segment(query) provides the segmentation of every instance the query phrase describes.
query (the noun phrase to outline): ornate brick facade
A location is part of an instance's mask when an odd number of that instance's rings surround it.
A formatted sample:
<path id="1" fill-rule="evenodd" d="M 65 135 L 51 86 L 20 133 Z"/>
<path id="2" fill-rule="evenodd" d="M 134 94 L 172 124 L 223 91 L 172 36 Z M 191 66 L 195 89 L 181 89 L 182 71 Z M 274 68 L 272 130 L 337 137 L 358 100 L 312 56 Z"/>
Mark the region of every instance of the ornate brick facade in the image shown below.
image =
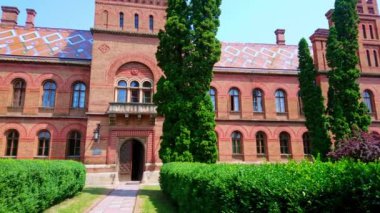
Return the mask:
<path id="1" fill-rule="evenodd" d="M 161 164 L 158 154 L 163 118 L 157 115 L 151 99 L 159 79 L 164 74 L 157 65 L 155 54 L 159 42 L 157 32 L 164 27 L 167 2 L 163 0 L 96 0 L 94 29 L 88 31 L 34 27 L 35 10 L 29 10 L 25 27 L 17 25 L 18 8 L 4 6 L 0 31 L 0 157 L 24 159 L 38 158 L 51 159 L 77 159 L 87 164 L 90 172 L 109 172 L 117 174 L 122 167 L 131 173 L 141 172 L 138 167 L 147 172 L 156 170 Z M 297 75 L 298 71 L 297 46 L 285 44 L 285 30 L 276 30 L 277 44 L 222 43 L 222 59 L 214 66 L 214 78 L 211 85 L 214 93 L 215 111 L 217 126 L 219 160 L 223 162 L 241 162 L 286 161 L 290 158 L 301 161 L 307 155 L 306 130 L 298 95 L 299 89 Z M 379 132 L 380 97 L 380 54 L 380 29 L 377 1 L 359 1 L 358 10 L 360 17 L 360 48 L 361 90 L 370 94 L 373 121 L 371 130 Z M 313 55 L 316 66 L 320 71 L 318 81 L 326 97 L 328 86 L 326 74 L 328 69 L 325 54 L 328 30 L 318 29 L 311 37 Z M 127 143 L 130 156 L 120 161 L 121 156 L 128 154 L 120 151 Z M 133 179 L 140 175 L 127 174 L 124 178 Z M 331 25 L 331 11 L 326 14 Z"/>

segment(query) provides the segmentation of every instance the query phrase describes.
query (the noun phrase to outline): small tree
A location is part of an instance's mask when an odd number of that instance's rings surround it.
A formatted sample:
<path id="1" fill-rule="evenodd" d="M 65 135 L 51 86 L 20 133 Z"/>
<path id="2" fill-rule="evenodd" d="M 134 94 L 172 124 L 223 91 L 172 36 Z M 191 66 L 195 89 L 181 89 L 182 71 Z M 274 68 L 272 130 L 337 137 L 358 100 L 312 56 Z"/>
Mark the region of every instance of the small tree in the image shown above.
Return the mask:
<path id="1" fill-rule="evenodd" d="M 298 53 L 299 63 L 299 76 L 300 94 L 303 104 L 303 111 L 305 115 L 306 121 L 306 126 L 308 130 L 312 146 L 312 152 L 313 156 L 317 157 L 319 155 L 325 157 L 329 150 L 331 145 L 328 129 L 328 124 L 327 119 L 325 113 L 324 101 L 320 87 L 316 83 L 317 71 L 314 66 L 312 57 L 310 56 L 310 52 L 309 47 L 306 40 L 303 38 L 299 43 L 299 49 Z"/>
<path id="2" fill-rule="evenodd" d="M 357 81 L 360 76 L 360 72 L 357 68 L 358 60 L 357 51 L 358 53 L 358 17 L 356 9 L 357 0 L 336 0 L 334 13 L 332 18 L 335 26 L 331 27 L 327 45 L 327 58 L 328 64 L 331 69 L 329 73 L 329 98 L 328 109 L 331 131 L 334 135 L 336 140 L 340 140 L 344 138 L 352 136 L 353 129 L 358 129 L 367 131 L 371 121 L 367 108 L 360 100 L 360 94 L 359 85 Z"/>
<path id="3" fill-rule="evenodd" d="M 219 60 L 221 52 L 221 44 L 216 38 L 219 21 L 221 0 L 168 0 L 167 21 L 164 31 L 159 32 L 160 44 L 156 55 L 159 65 L 166 75 L 158 81 L 157 90 L 154 100 L 158 107 L 157 112 L 165 117 L 160 153 L 160 157 L 164 163 L 175 161 L 191 161 L 213 163 L 217 161 L 217 152 L 214 113 L 210 97 L 208 93 L 213 74 L 213 66 Z"/>

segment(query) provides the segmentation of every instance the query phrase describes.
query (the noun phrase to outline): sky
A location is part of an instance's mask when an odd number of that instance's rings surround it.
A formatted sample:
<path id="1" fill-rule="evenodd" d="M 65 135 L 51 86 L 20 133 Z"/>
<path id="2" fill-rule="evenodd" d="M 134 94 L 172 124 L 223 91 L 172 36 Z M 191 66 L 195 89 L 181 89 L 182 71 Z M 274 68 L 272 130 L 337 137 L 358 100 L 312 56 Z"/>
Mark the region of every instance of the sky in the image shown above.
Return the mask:
<path id="1" fill-rule="evenodd" d="M 221 23 L 218 35 L 219 40 L 227 42 L 264 43 L 275 43 L 275 38 L 274 31 L 279 28 L 286 29 L 286 44 L 297 44 L 302 37 L 309 38 L 317 28 L 327 28 L 328 24 L 324 14 L 334 6 L 334 0 L 222 0 L 222 14 L 220 18 Z M 93 26 L 94 18 L 94 4 L 95 0 L 66 0 L 62 1 L 56 0 L 0 0 L 1 6 L 16 6 L 21 11 L 19 17 L 19 24 L 24 25 L 26 17 L 25 8 L 32 8 L 37 11 L 36 26 L 41 27 L 51 27 L 89 30 Z"/>

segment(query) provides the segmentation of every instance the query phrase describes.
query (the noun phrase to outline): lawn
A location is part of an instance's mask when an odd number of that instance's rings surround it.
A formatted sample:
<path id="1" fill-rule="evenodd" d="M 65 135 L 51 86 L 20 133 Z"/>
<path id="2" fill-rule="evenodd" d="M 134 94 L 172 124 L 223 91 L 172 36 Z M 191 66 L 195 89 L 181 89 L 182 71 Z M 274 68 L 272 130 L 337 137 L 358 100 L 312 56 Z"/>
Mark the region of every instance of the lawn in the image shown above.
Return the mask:
<path id="1" fill-rule="evenodd" d="M 68 199 L 52 207 L 45 211 L 45 213 L 80 213 L 84 212 L 102 198 L 109 193 L 111 189 L 107 188 L 86 188 L 76 196 L 70 199 Z"/>
<path id="2" fill-rule="evenodd" d="M 177 212 L 176 208 L 175 207 L 171 201 L 163 194 L 159 186 L 145 186 L 140 189 L 138 196 L 137 209 L 139 209 L 135 212 L 148 213 L 172 213 Z"/>

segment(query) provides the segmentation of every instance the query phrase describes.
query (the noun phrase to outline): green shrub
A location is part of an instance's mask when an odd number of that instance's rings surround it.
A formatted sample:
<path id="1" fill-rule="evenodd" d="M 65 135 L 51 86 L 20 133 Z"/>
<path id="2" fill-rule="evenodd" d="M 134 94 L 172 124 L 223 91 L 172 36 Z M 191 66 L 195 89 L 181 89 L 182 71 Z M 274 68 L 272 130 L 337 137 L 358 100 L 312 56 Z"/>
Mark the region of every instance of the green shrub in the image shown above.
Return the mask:
<path id="1" fill-rule="evenodd" d="M 33 160 L 0 160 L 0 212 L 40 212 L 57 203 L 65 199 L 73 196 L 84 188 L 85 181 L 85 169 L 82 163 L 71 161 L 55 161 Z"/>
<path id="2" fill-rule="evenodd" d="M 180 212 L 362 212 L 366 211 L 373 212 L 380 209 L 380 163 L 357 163 L 345 161 L 335 163 L 309 162 L 282 164 L 244 165 L 211 165 L 191 163 L 175 163 L 165 164 L 161 170 L 160 183 L 163 190 L 178 206 Z"/>

